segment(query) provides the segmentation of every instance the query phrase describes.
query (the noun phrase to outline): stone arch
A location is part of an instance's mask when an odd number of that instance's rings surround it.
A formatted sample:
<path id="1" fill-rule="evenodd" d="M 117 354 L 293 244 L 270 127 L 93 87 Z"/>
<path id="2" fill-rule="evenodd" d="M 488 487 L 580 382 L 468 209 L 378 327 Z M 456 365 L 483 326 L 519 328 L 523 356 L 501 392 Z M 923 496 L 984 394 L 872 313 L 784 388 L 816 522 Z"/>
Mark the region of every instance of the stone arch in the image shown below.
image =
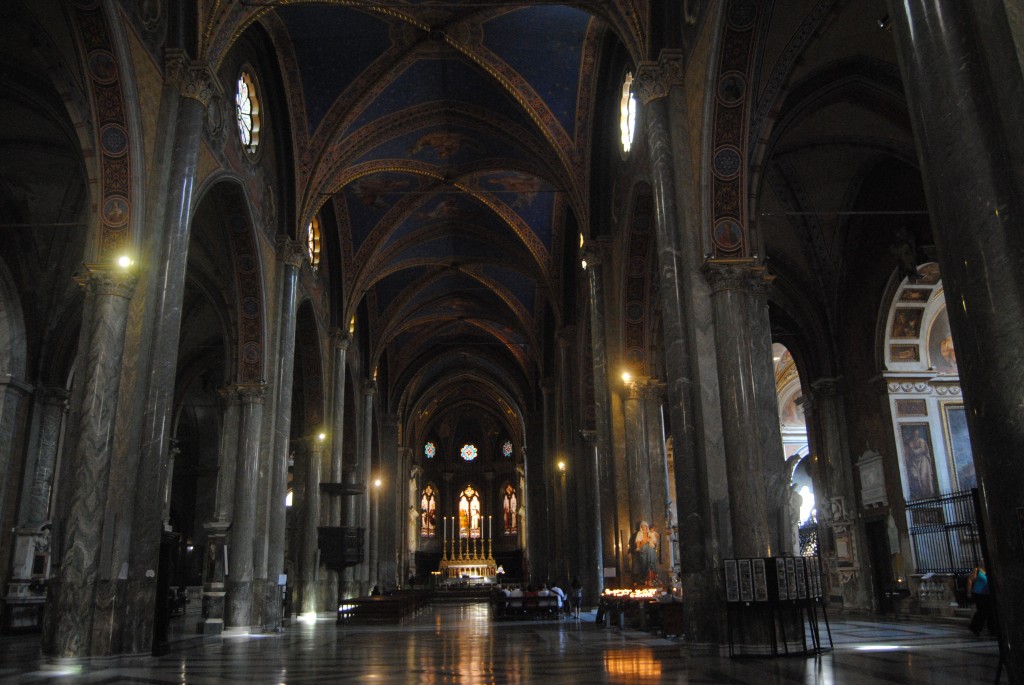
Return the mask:
<path id="1" fill-rule="evenodd" d="M 625 257 L 622 269 L 623 350 L 625 366 L 635 375 L 645 377 L 653 375 L 658 370 L 652 367 L 648 354 L 652 346 L 651 311 L 657 288 L 655 249 L 653 193 L 647 184 L 638 184 L 634 189 L 625 241 Z"/>
<path id="2" fill-rule="evenodd" d="M 208 180 L 200 192 L 196 208 L 197 215 L 206 202 L 213 202 L 209 198 L 216 197 L 214 212 L 218 214 L 225 233 L 224 237 L 229 246 L 231 284 L 224 283 L 225 291 L 233 293 L 234 300 L 230 303 L 233 316 L 230 375 L 239 383 L 259 383 L 265 381 L 267 320 L 263 269 L 256 234 L 257 228 L 243 182 L 233 175 L 219 174 Z"/>

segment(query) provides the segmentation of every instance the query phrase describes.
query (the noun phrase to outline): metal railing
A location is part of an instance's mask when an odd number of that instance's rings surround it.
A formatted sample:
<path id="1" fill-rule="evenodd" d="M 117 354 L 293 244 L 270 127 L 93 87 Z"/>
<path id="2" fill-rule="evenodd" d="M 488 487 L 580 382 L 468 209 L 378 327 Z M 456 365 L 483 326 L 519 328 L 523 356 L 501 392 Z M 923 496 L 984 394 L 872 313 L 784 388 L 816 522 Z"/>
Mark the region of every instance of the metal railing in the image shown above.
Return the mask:
<path id="1" fill-rule="evenodd" d="M 968 574 L 976 566 L 982 565 L 983 556 L 981 537 L 977 517 L 977 489 L 907 502 L 906 506 L 911 544 L 914 552 L 916 573 Z"/>
<path id="2" fill-rule="evenodd" d="M 804 523 L 799 526 L 799 552 L 801 556 L 819 556 L 819 525 L 815 516 L 811 516 Z"/>

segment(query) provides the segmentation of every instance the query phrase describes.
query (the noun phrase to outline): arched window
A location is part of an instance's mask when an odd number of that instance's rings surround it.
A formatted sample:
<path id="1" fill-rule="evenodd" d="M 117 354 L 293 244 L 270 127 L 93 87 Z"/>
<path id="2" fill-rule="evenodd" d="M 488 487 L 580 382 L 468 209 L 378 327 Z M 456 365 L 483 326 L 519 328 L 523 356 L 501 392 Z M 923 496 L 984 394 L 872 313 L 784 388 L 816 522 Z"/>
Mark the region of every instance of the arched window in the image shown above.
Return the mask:
<path id="1" fill-rule="evenodd" d="M 240 140 L 244 149 L 250 153 L 255 153 L 259 142 L 261 122 L 260 105 L 253 77 L 248 71 L 243 71 L 239 77 L 236 88 L 236 116 Z"/>
<path id="2" fill-rule="evenodd" d="M 481 538 L 482 523 L 480 499 L 476 490 L 470 485 L 460 494 L 459 505 L 459 536 L 463 538 Z"/>
<path id="3" fill-rule="evenodd" d="M 423 490 L 421 498 L 420 514 L 421 524 L 421 537 L 436 537 L 436 496 L 434 488 L 428 484 Z"/>
<path id="4" fill-rule="evenodd" d="M 306 246 L 307 258 L 311 267 L 315 270 L 319 266 L 321 251 L 321 233 L 318 217 L 314 217 L 307 227 L 306 234 Z"/>
<path id="5" fill-rule="evenodd" d="M 518 500 L 515 489 L 509 482 L 504 486 L 503 495 L 503 529 L 504 535 L 517 535 L 517 522 Z"/>
<path id="6" fill-rule="evenodd" d="M 621 91 L 620 106 L 620 129 L 622 150 L 624 154 L 629 152 L 634 138 L 636 117 L 636 99 L 632 92 L 633 74 L 630 72 L 625 75 Z"/>

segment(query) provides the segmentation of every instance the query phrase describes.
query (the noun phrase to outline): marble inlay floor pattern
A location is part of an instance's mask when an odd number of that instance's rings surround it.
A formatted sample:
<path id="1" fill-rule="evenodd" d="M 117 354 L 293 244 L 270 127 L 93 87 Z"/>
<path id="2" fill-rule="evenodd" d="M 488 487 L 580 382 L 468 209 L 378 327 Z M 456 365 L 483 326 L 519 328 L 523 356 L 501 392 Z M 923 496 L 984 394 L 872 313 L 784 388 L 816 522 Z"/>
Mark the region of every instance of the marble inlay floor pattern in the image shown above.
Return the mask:
<path id="1" fill-rule="evenodd" d="M 337 626 L 326 616 L 314 625 L 295 624 L 278 635 L 178 640 L 166 656 L 91 661 L 86 665 L 64 669 L 39 657 L 38 637 L 7 637 L 0 639 L 0 683 L 113 683 L 184 684 L 414 683 L 423 685 L 543 683 L 547 685 L 593 684 L 716 683 L 739 684 L 852 683 L 950 684 L 995 683 L 999 652 L 993 639 L 973 637 L 965 626 L 902 621 L 832 620 L 833 650 L 816 657 L 742 658 L 688 655 L 683 641 L 593 624 L 593 612 L 579 621 L 494 621 L 485 605 L 466 604 L 431 606 L 403 626 Z M 179 629 L 195 617 L 180 618 Z"/>

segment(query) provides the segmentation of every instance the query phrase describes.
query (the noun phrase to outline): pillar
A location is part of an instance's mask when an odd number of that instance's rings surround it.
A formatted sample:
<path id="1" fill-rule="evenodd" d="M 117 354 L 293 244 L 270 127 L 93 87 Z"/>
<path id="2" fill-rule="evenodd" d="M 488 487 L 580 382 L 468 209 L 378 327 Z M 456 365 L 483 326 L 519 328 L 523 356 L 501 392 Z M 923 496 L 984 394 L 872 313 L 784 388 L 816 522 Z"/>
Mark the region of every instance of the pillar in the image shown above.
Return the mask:
<path id="1" fill-rule="evenodd" d="M 775 385 L 770 348 L 771 344 L 766 297 L 770 278 L 763 267 L 753 263 L 742 264 L 709 262 L 706 271 L 713 295 L 718 364 L 731 511 L 733 555 L 737 557 L 762 557 L 781 553 L 777 510 L 788 498 L 788 477 L 784 474 Z"/>
<path id="2" fill-rule="evenodd" d="M 299 563 L 301 613 L 306 615 L 318 613 L 321 605 L 319 587 L 318 528 L 320 521 L 320 494 L 321 466 L 324 454 L 324 438 L 319 435 L 308 440 L 309 448 L 303 452 L 300 458 L 304 460 L 304 484 L 301 513 L 301 534 L 297 537 L 301 540 Z"/>
<path id="3" fill-rule="evenodd" d="M 151 250 L 145 257 L 147 272 L 144 321 L 138 337 L 141 350 L 133 370 L 138 369 L 137 390 L 141 428 L 137 429 L 142 441 L 137 453 L 128 455 L 113 487 L 133 493 L 134 501 L 130 515 L 130 550 L 118 552 L 127 556 L 127 579 L 122 578 L 120 565 L 113 588 L 119 597 L 109 604 L 126 607 L 122 614 L 108 613 L 108 627 L 98 629 L 97 634 L 109 634 L 109 645 L 96 653 L 138 653 L 152 651 L 162 539 L 162 502 L 153 494 L 162 492 L 164 480 L 171 477 L 167 462 L 181 324 L 181 316 L 197 169 L 205 114 L 212 98 L 221 90 L 215 74 L 206 64 L 191 61 L 183 50 L 166 51 L 166 77 L 160 117 L 171 125 L 154 156 L 163 163 L 154 165 L 151 188 L 154 205 L 147 214 L 147 225 L 152 228 Z"/>
<path id="4" fill-rule="evenodd" d="M 603 266 L 608 253 L 608 240 L 602 238 L 586 242 L 581 255 L 586 263 L 591 334 L 591 353 L 593 361 L 594 396 L 596 448 L 598 461 L 599 504 L 601 513 L 600 528 L 602 535 L 602 569 L 619 567 L 618 510 L 615 493 L 614 465 L 612 452 L 611 409 L 605 327 L 604 273 Z"/>
<path id="5" fill-rule="evenodd" d="M 1024 474 L 1019 457 L 1024 451 L 1024 423 L 1020 418 L 1020 392 L 1024 376 L 1024 270 L 1024 150 L 1019 120 L 1024 107 L 1024 82 L 1009 28 L 1005 1 L 907 0 L 890 3 L 893 31 L 913 128 L 949 312 L 980 492 L 994 597 L 998 610 L 1009 681 L 1024 680 L 1024 530 L 1020 521 L 1024 506 Z"/>
<path id="6" fill-rule="evenodd" d="M 284 572 L 288 462 L 291 433 L 291 416 L 294 369 L 297 287 L 300 266 L 305 262 L 305 250 L 296 242 L 285 238 L 278 241 L 277 250 L 280 263 L 282 284 L 278 342 L 277 376 L 275 385 L 273 448 L 268 460 L 270 467 L 270 491 L 267 506 L 266 577 L 262 605 L 264 606 L 262 624 L 272 630 L 280 627 L 282 619 L 279 581 Z"/>
<path id="7" fill-rule="evenodd" d="M 395 414 L 385 414 L 381 423 L 379 470 L 377 476 L 382 481 L 377 495 L 380 510 L 384 512 L 378 519 L 378 543 L 377 580 L 381 585 L 382 590 L 395 586 L 402 580 L 398 574 L 397 562 L 398 534 L 401 529 L 403 508 L 399 496 L 400 485 L 402 481 L 399 469 L 399 417 Z"/>
<path id="8" fill-rule="evenodd" d="M 344 429 L 346 366 L 347 350 L 351 343 L 351 338 L 340 329 L 333 329 L 331 337 L 333 356 L 333 399 L 331 407 L 331 416 L 330 455 L 331 461 L 330 482 L 341 484 L 343 477 Z M 329 526 L 341 526 L 342 496 L 332 496 L 329 501 Z"/>
<path id="9" fill-rule="evenodd" d="M 641 387 L 641 419 L 646 435 L 646 451 L 652 512 L 650 521 L 651 527 L 657 531 L 659 539 L 658 557 L 660 570 L 675 569 L 676 561 L 675 546 L 673 542 L 673 528 L 675 524 L 674 504 L 670 490 L 662 399 L 665 385 L 654 379 L 650 379 Z"/>
<path id="10" fill-rule="evenodd" d="M 643 422 L 641 395 L 647 379 L 634 379 L 624 382 L 624 400 L 623 404 L 628 492 L 630 520 L 629 524 L 630 540 L 642 522 L 652 524 L 652 504 L 650 474 L 646 431 Z M 646 578 L 637 577 L 634 572 L 633 582 L 644 582 Z"/>
<path id="11" fill-rule="evenodd" d="M 591 532 L 584 545 L 588 556 L 583 566 L 581 581 L 584 591 L 584 599 L 588 604 L 597 602 L 604 589 L 603 566 L 600 491 L 600 457 L 597 445 L 596 431 L 584 431 L 582 435 L 587 451 L 586 458 L 588 462 L 587 474 L 588 478 L 586 485 L 579 490 L 586 493 L 585 506 L 586 513 L 580 520 L 588 520 L 590 524 L 585 529 Z"/>
<path id="12" fill-rule="evenodd" d="M 137 277 L 127 272 L 92 270 L 83 278 L 86 289 L 86 317 L 83 321 L 83 348 L 79 353 L 76 383 L 83 384 L 82 403 L 70 453 L 73 477 L 66 490 L 70 503 L 66 524 L 63 529 L 63 551 L 54 608 L 55 612 L 54 655 L 65 658 L 90 656 L 94 598 L 100 562 L 101 540 L 105 520 L 104 513 L 113 446 L 113 432 L 129 302 Z"/>
<path id="13" fill-rule="evenodd" d="M 721 643 L 724 639 L 722 620 L 718 620 L 721 579 L 710 561 L 716 557 L 708 485 L 706 454 L 698 439 L 700 388 L 694 352 L 694 332 L 690 326 L 694 313 L 687 286 L 694 284 L 699 250 L 696 233 L 682 230 L 686 207 L 677 202 L 677 175 L 680 181 L 678 187 L 686 188 L 688 158 L 683 141 L 674 148 L 671 130 L 687 131 L 683 88 L 683 55 L 676 51 L 662 51 L 659 61 L 640 64 L 633 84 L 644 107 L 644 134 L 650 157 L 651 181 L 655 204 L 655 234 L 659 273 L 658 280 L 662 304 L 663 342 L 668 402 L 675 457 L 676 493 L 679 521 L 680 562 L 683 592 L 691 609 L 686 614 L 686 638 L 693 643 Z M 679 119 L 678 125 L 674 126 L 673 115 Z"/>
<path id="14" fill-rule="evenodd" d="M 366 494 L 363 498 L 359 510 L 359 521 L 364 530 L 364 548 L 363 563 L 359 569 L 358 577 L 360 594 L 365 595 L 370 592 L 370 542 L 369 537 L 372 533 L 368 529 L 371 522 L 371 512 L 370 491 L 372 487 L 372 459 L 374 398 L 377 390 L 375 379 L 364 379 L 361 387 L 363 395 L 363 416 L 359 456 L 356 470 L 359 478 L 366 489 Z"/>
<path id="15" fill-rule="evenodd" d="M 19 518 L 22 528 L 38 528 L 49 519 L 50 497 L 54 482 L 54 476 L 61 436 L 61 429 L 67 408 L 68 392 L 62 388 L 37 388 L 34 394 L 36 423 L 37 446 L 32 472 L 25 478 L 28 484 L 27 495 L 23 500 Z"/>
<path id="16" fill-rule="evenodd" d="M 252 624 L 253 594 L 263 589 L 254 586 L 256 576 L 255 553 L 256 519 L 258 492 L 258 466 L 260 458 L 260 428 L 266 392 L 265 384 L 246 384 L 236 386 L 239 402 L 239 415 L 233 514 L 229 537 L 226 570 L 226 586 L 225 629 L 235 634 L 248 632 Z"/>

